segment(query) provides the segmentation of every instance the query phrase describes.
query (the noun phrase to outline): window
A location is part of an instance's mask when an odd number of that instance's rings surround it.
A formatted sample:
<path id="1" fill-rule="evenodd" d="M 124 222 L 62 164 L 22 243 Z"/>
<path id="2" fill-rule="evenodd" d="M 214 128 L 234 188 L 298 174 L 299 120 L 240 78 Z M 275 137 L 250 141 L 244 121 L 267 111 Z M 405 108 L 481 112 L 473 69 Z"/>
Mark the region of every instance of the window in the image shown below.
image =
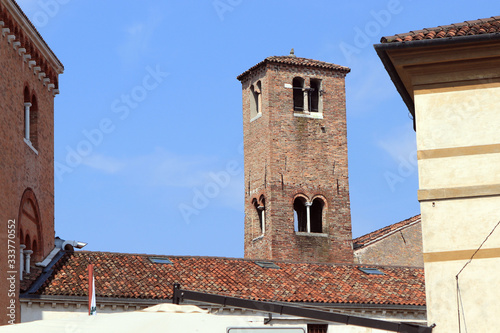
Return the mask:
<path id="1" fill-rule="evenodd" d="M 38 120 L 38 107 L 37 100 L 35 95 L 30 96 L 28 87 L 25 87 L 24 92 L 24 140 L 36 153 L 38 148 L 38 130 L 37 126 Z"/>
<path id="2" fill-rule="evenodd" d="M 371 275 L 385 275 L 384 273 L 377 268 L 363 267 L 358 267 L 358 269 L 366 274 Z"/>
<path id="3" fill-rule="evenodd" d="M 295 77 L 293 80 L 292 84 L 293 88 L 293 93 L 294 111 L 300 111 L 298 112 L 304 111 L 304 79 L 300 77 Z"/>
<path id="4" fill-rule="evenodd" d="M 295 230 L 299 232 L 307 232 L 307 216 L 306 201 L 305 199 L 301 197 L 297 197 L 294 201 L 293 207 L 294 211 L 294 222 Z"/>
<path id="5" fill-rule="evenodd" d="M 311 112 L 321 112 L 321 98 L 320 100 L 321 92 L 321 80 L 317 79 L 311 79 L 310 82 L 310 88 L 308 92 L 309 94 L 309 101 L 310 105 L 309 110 Z"/>
<path id="6" fill-rule="evenodd" d="M 259 261 L 255 261 L 255 265 L 256 264 L 261 267 L 264 268 L 276 269 L 280 269 L 280 267 L 274 263 L 273 262 Z"/>
<path id="7" fill-rule="evenodd" d="M 261 102 L 262 96 L 262 90 L 261 81 L 258 81 L 255 85 L 251 85 L 250 89 L 251 93 L 250 100 L 250 105 L 251 119 L 255 119 L 257 116 L 261 115 L 262 109 L 262 100 Z"/>
<path id="8" fill-rule="evenodd" d="M 309 86 L 305 86 L 306 82 L 302 77 L 295 77 L 292 82 L 292 86 L 288 84 L 284 87 L 293 88 L 294 117 L 302 117 L 322 119 L 322 107 L 323 109 L 322 96 L 323 92 L 322 87 L 322 80 L 313 78 L 309 79 Z"/>
<path id="9" fill-rule="evenodd" d="M 164 264 L 173 265 L 173 264 L 168 258 L 162 257 L 149 257 L 149 260 L 153 263 L 160 264 Z"/>
<path id="10" fill-rule="evenodd" d="M 314 199 L 310 208 L 310 216 L 311 232 L 317 233 L 321 233 L 322 231 L 322 220 L 323 206 L 323 202 L 321 199 L 317 198 L 315 199 Z"/>
<path id="11" fill-rule="evenodd" d="M 27 140 L 31 141 L 32 146 L 36 149 L 38 149 L 38 133 L 37 129 L 38 119 L 38 106 L 36 96 L 32 95 L 32 105 L 29 112 L 29 139 Z"/>
<path id="12" fill-rule="evenodd" d="M 265 233 L 265 197 L 261 196 L 257 202 L 257 199 L 253 199 L 252 204 L 254 205 L 259 221 L 259 227 L 262 235 L 263 234 Z"/>
<path id="13" fill-rule="evenodd" d="M 307 327 L 307 332 L 310 333 L 327 333 L 328 325 L 326 324 L 308 324 Z"/>
<path id="14" fill-rule="evenodd" d="M 302 197 L 297 197 L 294 201 L 293 207 L 294 211 L 294 224 L 295 230 L 299 232 L 316 233 L 322 233 L 322 221 L 324 202 L 321 198 L 315 198 L 311 203 Z"/>

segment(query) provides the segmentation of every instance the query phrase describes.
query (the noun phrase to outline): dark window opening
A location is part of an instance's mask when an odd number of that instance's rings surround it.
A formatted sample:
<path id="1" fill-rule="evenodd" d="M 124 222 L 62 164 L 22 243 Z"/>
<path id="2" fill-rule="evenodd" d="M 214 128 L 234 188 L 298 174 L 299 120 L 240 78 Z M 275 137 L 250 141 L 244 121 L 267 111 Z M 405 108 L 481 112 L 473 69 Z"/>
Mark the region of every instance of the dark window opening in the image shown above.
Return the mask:
<path id="1" fill-rule="evenodd" d="M 38 132 L 37 128 L 38 120 L 38 109 L 37 100 L 35 96 L 33 96 L 32 99 L 32 105 L 30 109 L 29 116 L 29 141 L 31 141 L 32 146 L 36 149 L 38 149 Z"/>
<path id="2" fill-rule="evenodd" d="M 310 109 L 308 109 L 312 112 L 319 112 L 320 110 L 320 105 L 319 105 L 321 89 L 321 80 L 315 79 L 311 79 L 310 82 L 309 99 L 310 105 Z"/>
<path id="3" fill-rule="evenodd" d="M 310 208 L 310 214 L 311 232 L 318 233 L 322 233 L 322 224 L 323 204 L 324 204 L 322 200 L 318 198 L 317 198 L 315 199 L 314 199 L 312 204 Z"/>
<path id="4" fill-rule="evenodd" d="M 307 324 L 307 332 L 310 333 L 327 333 L 328 325 L 326 324 Z"/>
<path id="5" fill-rule="evenodd" d="M 304 95 L 303 91 L 304 85 L 304 79 L 300 78 L 301 77 L 298 77 L 294 78 L 292 83 L 293 87 L 293 95 L 294 107 L 294 111 L 304 111 Z"/>
<path id="6" fill-rule="evenodd" d="M 260 203 L 255 199 L 253 200 L 253 204 L 256 210 L 259 221 L 259 227 L 262 234 L 265 232 L 265 224 L 264 226 L 265 221 L 265 217 L 264 213 L 265 209 L 265 200 L 262 196 L 260 202 L 262 203 Z"/>
<path id="7" fill-rule="evenodd" d="M 253 118 L 258 115 L 261 111 L 261 82 L 259 81 L 255 84 L 257 85 L 252 85 L 250 88 L 251 94 L 250 98 L 250 102 L 251 118 Z"/>
<path id="8" fill-rule="evenodd" d="M 303 198 L 299 197 L 294 200 L 293 208 L 294 210 L 294 222 L 295 230 L 299 232 L 307 232 L 307 217 L 306 200 Z"/>

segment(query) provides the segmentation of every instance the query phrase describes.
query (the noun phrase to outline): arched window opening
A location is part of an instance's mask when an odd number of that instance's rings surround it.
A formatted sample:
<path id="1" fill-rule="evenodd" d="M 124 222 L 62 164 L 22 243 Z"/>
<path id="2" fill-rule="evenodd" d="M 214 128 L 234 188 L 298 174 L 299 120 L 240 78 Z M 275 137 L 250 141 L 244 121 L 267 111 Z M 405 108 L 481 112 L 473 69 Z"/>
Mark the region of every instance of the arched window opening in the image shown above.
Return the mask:
<path id="1" fill-rule="evenodd" d="M 19 244 L 24 244 L 24 234 L 22 228 L 20 231 L 19 242 Z"/>
<path id="2" fill-rule="evenodd" d="M 314 199 L 310 208 L 310 228 L 311 232 L 316 233 L 322 233 L 322 220 L 323 208 L 324 204 L 323 200 L 317 198 L 315 199 Z"/>
<path id="3" fill-rule="evenodd" d="M 259 81 L 255 84 L 250 87 L 251 94 L 250 98 L 250 102 L 251 118 L 255 118 L 258 114 L 262 112 L 261 107 L 262 106 L 261 97 L 262 92 L 261 81 Z"/>
<path id="4" fill-rule="evenodd" d="M 29 112 L 29 140 L 34 148 L 38 150 L 38 131 L 37 127 L 38 123 L 38 107 L 37 100 L 35 95 L 33 95 L 32 100 L 32 105 Z"/>
<path id="5" fill-rule="evenodd" d="M 29 234 L 26 234 L 25 241 L 26 250 L 31 250 L 31 246 L 32 246 L 31 240 Z"/>
<path id="6" fill-rule="evenodd" d="M 24 92 L 24 136 L 25 140 L 29 141 L 30 139 L 30 109 L 32 105 L 31 103 L 30 94 L 28 87 L 25 87 Z"/>
<path id="7" fill-rule="evenodd" d="M 295 77 L 293 80 L 292 84 L 293 88 L 293 93 L 294 111 L 304 111 L 304 91 L 303 93 L 304 85 L 304 79 L 300 77 Z"/>
<path id="8" fill-rule="evenodd" d="M 257 215 L 259 220 L 259 228 L 262 234 L 266 233 L 265 232 L 265 199 L 262 195 L 259 201 L 255 199 L 253 200 L 253 204 L 256 210 Z"/>
<path id="9" fill-rule="evenodd" d="M 294 201 L 293 207 L 294 211 L 294 223 L 295 231 L 300 232 L 307 232 L 307 218 L 306 201 L 305 199 L 301 197 L 297 197 Z"/>
<path id="10" fill-rule="evenodd" d="M 321 80 L 317 79 L 311 79 L 310 81 L 309 100 L 310 106 L 309 110 L 312 112 L 321 112 L 321 101 L 320 97 L 321 93 Z"/>
<path id="11" fill-rule="evenodd" d="M 38 254 L 38 245 L 36 240 L 33 240 L 32 247 L 33 254 L 36 255 Z"/>

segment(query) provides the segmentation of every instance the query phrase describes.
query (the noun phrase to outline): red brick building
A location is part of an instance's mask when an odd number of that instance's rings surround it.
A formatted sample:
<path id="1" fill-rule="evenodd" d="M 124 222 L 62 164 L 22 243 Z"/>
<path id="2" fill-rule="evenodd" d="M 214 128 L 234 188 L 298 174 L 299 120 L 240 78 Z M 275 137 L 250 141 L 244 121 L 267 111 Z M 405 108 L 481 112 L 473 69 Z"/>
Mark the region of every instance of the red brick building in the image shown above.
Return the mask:
<path id="1" fill-rule="evenodd" d="M 291 52 L 290 56 L 270 56 L 237 77 L 242 82 L 243 100 L 245 187 L 245 257 L 274 260 L 289 260 L 309 262 L 353 262 L 348 175 L 345 94 L 345 76 L 351 69 L 339 65 L 297 57 Z"/>
<path id="2" fill-rule="evenodd" d="M 0 134 L 0 252 L 0 324 L 19 321 L 19 312 L 18 285 L 24 271 L 29 269 L 29 263 L 43 259 L 50 253 L 54 245 L 54 97 L 58 92 L 58 75 L 63 72 L 63 66 L 25 15 L 13 0 L 0 0 L 0 85 L 2 89 L 0 93 L 0 123 L 2 127 Z"/>

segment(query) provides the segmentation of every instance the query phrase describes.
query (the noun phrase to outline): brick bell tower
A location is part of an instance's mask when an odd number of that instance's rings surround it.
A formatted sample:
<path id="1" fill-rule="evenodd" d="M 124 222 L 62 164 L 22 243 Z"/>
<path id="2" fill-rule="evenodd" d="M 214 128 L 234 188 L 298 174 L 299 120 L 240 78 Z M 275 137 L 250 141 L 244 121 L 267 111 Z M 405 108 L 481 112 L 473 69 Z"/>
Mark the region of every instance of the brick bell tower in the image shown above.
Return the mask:
<path id="1" fill-rule="evenodd" d="M 242 82 L 243 104 L 245 183 L 245 258 L 310 262 L 353 262 L 348 175 L 345 94 L 345 76 L 351 69 L 342 66 L 294 56 L 293 49 L 289 56 L 274 56 L 266 58 L 237 77 Z"/>

